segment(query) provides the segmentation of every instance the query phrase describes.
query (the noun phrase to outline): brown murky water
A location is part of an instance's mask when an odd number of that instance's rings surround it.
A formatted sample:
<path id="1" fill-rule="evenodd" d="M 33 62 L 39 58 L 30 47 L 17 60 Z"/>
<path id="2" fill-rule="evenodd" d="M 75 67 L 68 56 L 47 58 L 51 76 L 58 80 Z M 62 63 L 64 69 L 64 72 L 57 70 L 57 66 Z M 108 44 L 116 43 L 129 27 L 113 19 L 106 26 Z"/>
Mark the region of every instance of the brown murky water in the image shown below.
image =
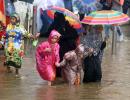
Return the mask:
<path id="1" fill-rule="evenodd" d="M 31 55 L 29 54 L 24 58 L 24 62 L 21 71 L 20 69 L 21 76 L 20 78 L 16 78 L 14 74 L 5 72 L 5 68 L 2 65 L 2 57 L 0 57 L 0 100 L 130 100 L 130 31 L 129 26 L 123 26 L 123 30 L 126 34 L 127 38 L 126 37 L 126 41 L 117 44 L 117 54 L 112 56 L 111 53 L 111 44 L 109 43 L 105 51 L 102 66 L 103 75 L 102 82 L 100 83 L 95 83 L 83 84 L 80 86 L 73 86 L 71 87 L 66 84 L 62 83 L 61 79 L 57 79 L 57 81 L 55 85 L 51 87 L 47 86 L 47 83 L 41 79 L 36 70 L 35 65 L 35 61 L 33 57 L 34 55 L 34 51 L 31 51 Z M 30 52 L 29 50 L 28 53 Z"/>

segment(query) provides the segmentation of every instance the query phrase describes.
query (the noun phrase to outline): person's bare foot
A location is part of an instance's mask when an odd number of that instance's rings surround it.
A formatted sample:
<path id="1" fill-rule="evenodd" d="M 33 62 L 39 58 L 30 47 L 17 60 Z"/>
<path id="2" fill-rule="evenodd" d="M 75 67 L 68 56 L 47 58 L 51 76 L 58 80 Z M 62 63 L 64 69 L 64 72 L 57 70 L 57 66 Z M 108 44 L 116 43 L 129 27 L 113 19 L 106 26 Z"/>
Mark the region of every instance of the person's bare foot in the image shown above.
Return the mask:
<path id="1" fill-rule="evenodd" d="M 48 82 L 48 86 L 52 86 L 52 84 L 49 80 Z"/>
<path id="2" fill-rule="evenodd" d="M 10 67 L 8 65 L 7 67 L 7 73 L 12 73 L 12 71 Z"/>
<path id="3" fill-rule="evenodd" d="M 17 78 L 21 78 L 22 77 L 18 74 L 15 74 L 16 79 Z"/>
<path id="4" fill-rule="evenodd" d="M 19 75 L 19 69 L 17 67 L 15 70 L 15 74 L 18 75 Z"/>

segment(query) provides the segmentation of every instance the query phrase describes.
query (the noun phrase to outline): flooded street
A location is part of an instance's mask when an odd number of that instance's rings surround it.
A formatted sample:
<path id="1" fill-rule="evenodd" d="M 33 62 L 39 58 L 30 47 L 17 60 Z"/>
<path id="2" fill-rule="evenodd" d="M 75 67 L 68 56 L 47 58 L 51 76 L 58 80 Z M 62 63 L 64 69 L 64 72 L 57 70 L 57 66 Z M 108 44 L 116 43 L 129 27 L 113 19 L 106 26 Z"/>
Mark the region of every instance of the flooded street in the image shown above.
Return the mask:
<path id="1" fill-rule="evenodd" d="M 47 86 L 47 82 L 42 80 L 36 70 L 35 64 L 34 51 L 29 51 L 29 49 L 26 56 L 24 59 L 23 63 L 22 68 L 20 71 L 20 78 L 14 77 L 16 76 L 12 73 L 6 73 L 6 71 L 4 67 L 3 66 L 3 58 L 1 53 L 0 56 L 0 100 L 130 100 L 130 26 L 126 25 L 125 24 L 122 28 L 125 34 L 125 41 L 121 43 L 117 43 L 117 54 L 115 55 L 111 55 L 111 43 L 108 43 L 107 47 L 105 50 L 102 66 L 103 77 L 101 83 L 93 83 L 83 84 L 79 86 L 73 86 L 71 87 L 66 84 L 62 83 L 61 79 L 57 79 L 55 85 L 51 87 Z"/>

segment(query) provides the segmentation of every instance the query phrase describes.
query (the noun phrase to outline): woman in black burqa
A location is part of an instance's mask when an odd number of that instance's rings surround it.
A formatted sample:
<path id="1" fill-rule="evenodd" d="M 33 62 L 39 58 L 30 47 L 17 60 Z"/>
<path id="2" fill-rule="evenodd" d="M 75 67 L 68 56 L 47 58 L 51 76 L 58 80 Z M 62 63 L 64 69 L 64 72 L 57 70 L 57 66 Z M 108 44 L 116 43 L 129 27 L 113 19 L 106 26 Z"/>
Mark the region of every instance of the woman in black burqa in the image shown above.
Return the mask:
<path id="1" fill-rule="evenodd" d="M 77 41 L 79 37 L 78 33 L 77 33 L 76 29 L 73 28 L 65 18 L 65 17 L 62 13 L 56 12 L 54 16 L 54 21 L 49 28 L 47 33 L 48 33 L 52 32 L 50 31 L 54 29 L 57 31 L 61 34 L 61 37 L 59 42 L 60 46 L 60 59 L 62 62 L 64 54 L 69 51 L 72 50 L 76 49 Z M 62 70 L 61 68 L 57 68 L 57 77 L 61 77 L 61 70 Z"/>

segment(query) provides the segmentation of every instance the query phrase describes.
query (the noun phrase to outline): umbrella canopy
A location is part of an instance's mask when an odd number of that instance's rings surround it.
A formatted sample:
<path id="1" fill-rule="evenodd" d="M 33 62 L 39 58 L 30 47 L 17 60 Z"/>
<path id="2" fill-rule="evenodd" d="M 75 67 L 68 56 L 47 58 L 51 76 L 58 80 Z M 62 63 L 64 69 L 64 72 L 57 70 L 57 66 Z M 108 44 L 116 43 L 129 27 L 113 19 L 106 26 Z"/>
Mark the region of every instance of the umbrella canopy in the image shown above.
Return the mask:
<path id="1" fill-rule="evenodd" d="M 53 6 L 49 8 L 50 9 L 45 10 L 47 16 L 49 17 L 50 21 L 53 21 L 54 20 L 54 16 L 55 12 L 59 12 L 65 15 L 65 18 L 70 24 L 71 25 L 76 29 L 80 29 L 82 27 L 78 17 L 73 13 L 70 11 L 64 8 Z"/>
<path id="2" fill-rule="evenodd" d="M 91 13 L 82 20 L 81 22 L 85 24 L 96 25 L 103 24 L 101 25 L 106 24 L 118 24 L 126 22 L 130 19 L 127 15 L 117 11 L 111 10 L 104 10 L 100 11 L 95 11 Z"/>
<path id="3" fill-rule="evenodd" d="M 80 13 L 84 13 L 88 14 L 93 11 L 98 10 L 96 9 L 101 8 L 101 6 L 99 2 L 96 1 L 98 0 L 73 0 L 73 7 L 77 8 Z"/>

